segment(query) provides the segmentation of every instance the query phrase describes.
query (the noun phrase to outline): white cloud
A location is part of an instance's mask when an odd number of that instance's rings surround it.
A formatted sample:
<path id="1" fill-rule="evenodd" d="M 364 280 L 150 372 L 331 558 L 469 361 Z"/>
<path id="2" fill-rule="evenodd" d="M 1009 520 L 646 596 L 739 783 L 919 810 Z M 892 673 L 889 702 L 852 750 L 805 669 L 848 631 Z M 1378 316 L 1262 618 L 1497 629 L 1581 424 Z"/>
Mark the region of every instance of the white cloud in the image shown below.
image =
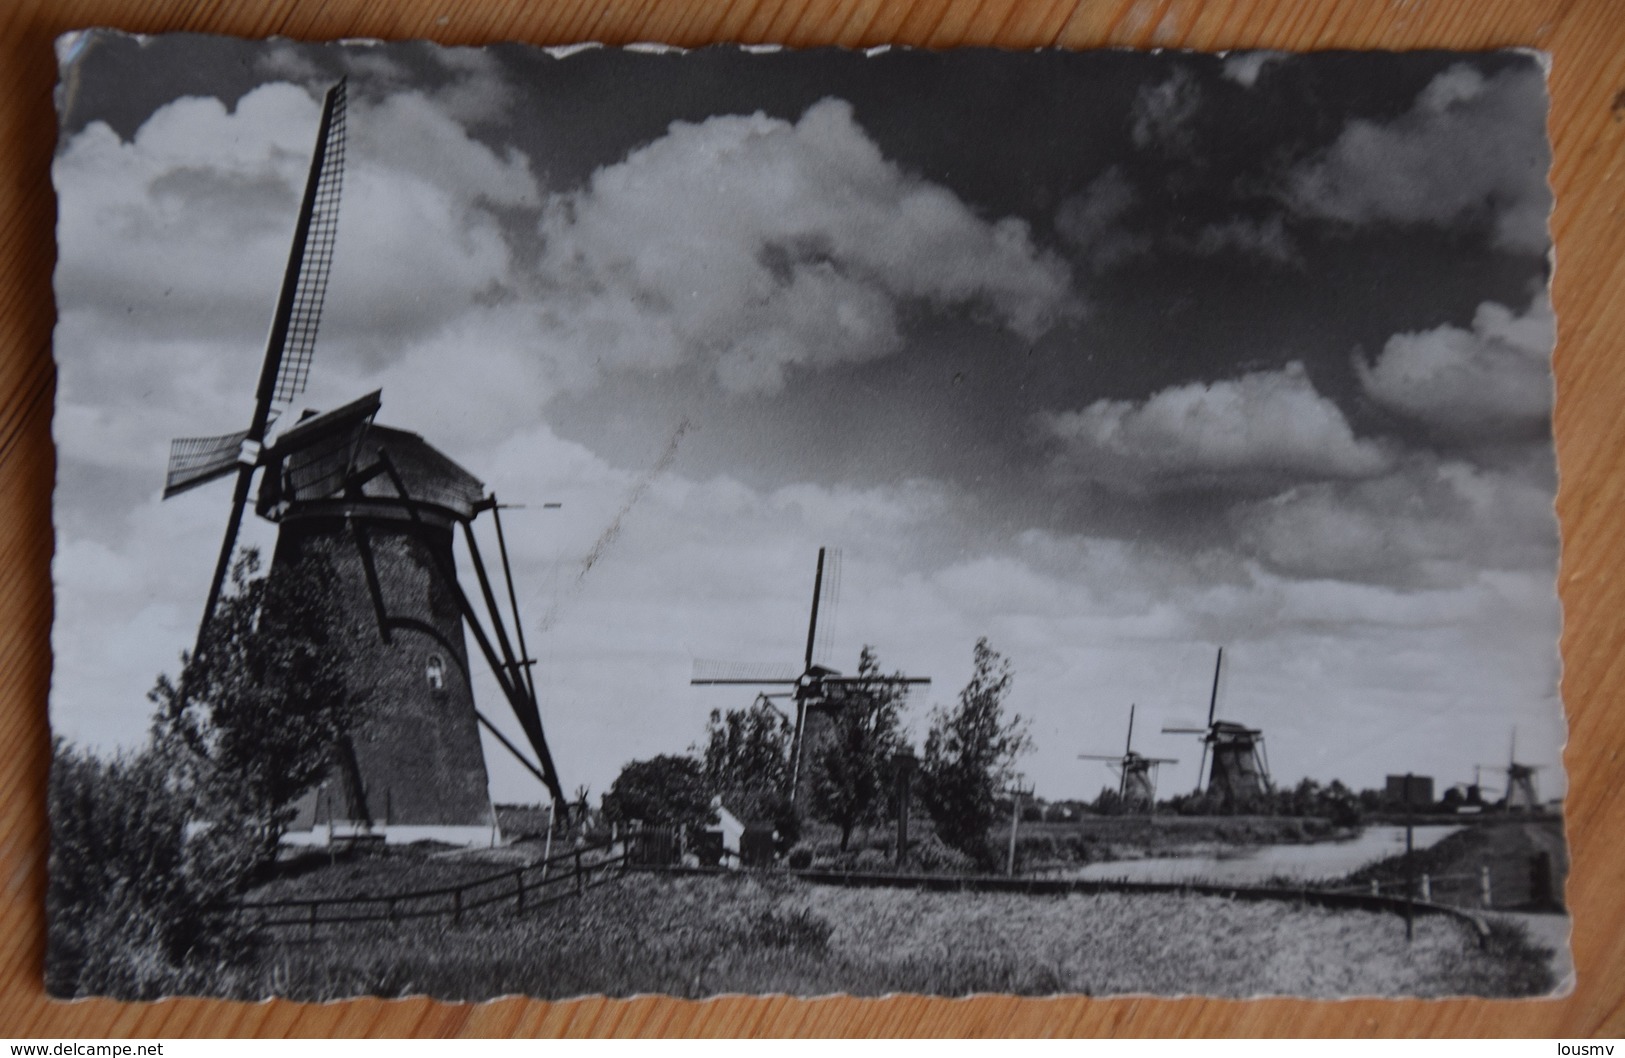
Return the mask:
<path id="1" fill-rule="evenodd" d="M 1443 437 L 1473 441 L 1492 441 L 1545 436 L 1552 403 L 1551 351 L 1555 342 L 1555 324 L 1549 299 L 1542 293 L 1522 316 L 1495 302 L 1485 302 L 1477 308 L 1470 330 L 1444 324 L 1431 330 L 1394 335 L 1373 363 L 1357 357 L 1354 364 L 1360 381 L 1371 398 L 1394 413 L 1419 421 Z"/>
<path id="2" fill-rule="evenodd" d="M 1187 249 L 1202 256 L 1232 253 L 1259 258 L 1283 265 L 1297 265 L 1301 263 L 1301 256 L 1280 215 L 1274 215 L 1260 220 L 1238 217 L 1209 224 L 1184 242 Z"/>
<path id="3" fill-rule="evenodd" d="M 697 124 L 675 122 L 664 137 L 594 174 L 588 188 L 550 200 L 543 222 L 544 326 L 562 342 L 588 349 L 607 368 L 663 368 L 690 361 L 702 363 L 731 391 L 774 391 L 783 385 L 787 369 L 875 359 L 900 346 L 900 312 L 906 302 L 970 309 L 1026 338 L 1037 338 L 1067 307 L 1068 270 L 1058 259 L 1035 248 L 1024 221 L 982 219 L 948 190 L 907 174 L 885 157 L 854 121 L 850 104 L 829 98 L 813 106 L 794 124 L 761 115 L 716 117 Z"/>
<path id="4" fill-rule="evenodd" d="M 273 85 L 251 92 L 230 114 L 217 99 L 182 98 L 158 110 L 126 144 L 105 124 L 94 123 L 72 138 L 56 160 L 54 172 L 59 197 L 57 297 L 65 310 L 84 308 L 114 316 L 127 330 L 166 325 L 178 316 L 193 332 L 229 328 L 252 306 L 261 318 L 254 335 L 261 338 L 280 277 L 319 111 L 307 93 L 287 85 Z"/>
<path id="5" fill-rule="evenodd" d="M 1269 64 L 1282 61 L 1287 58 L 1285 53 L 1269 51 L 1248 51 L 1225 54 L 1221 75 L 1245 88 L 1251 88 L 1256 84 L 1264 68 Z"/>
<path id="6" fill-rule="evenodd" d="M 1546 221 L 1552 199 L 1545 177 L 1551 154 L 1545 136 L 1546 92 L 1541 72 L 1532 65 L 1504 71 L 1490 78 L 1465 65 L 1453 66 L 1434 78 L 1407 112 L 1389 123 L 1352 120 L 1324 154 L 1300 166 L 1289 176 L 1287 202 L 1301 213 L 1355 224 L 1387 222 L 1448 227 L 1489 222 L 1496 245 L 1514 251 L 1542 252 L 1550 245 Z"/>
<path id="7" fill-rule="evenodd" d="M 1081 192 L 1063 201 L 1056 214 L 1056 230 L 1065 240 L 1083 250 L 1091 270 L 1097 273 L 1104 272 L 1132 258 L 1144 256 L 1153 248 L 1153 240 L 1149 235 L 1130 231 L 1125 225 L 1125 217 L 1139 199 L 1139 194 L 1120 168 L 1114 165 L 1100 174 Z"/>
<path id="8" fill-rule="evenodd" d="M 1391 456 L 1376 442 L 1357 438 L 1335 403 L 1317 393 L 1301 363 L 1295 362 L 1278 371 L 1255 372 L 1237 379 L 1182 385 L 1163 390 L 1142 402 L 1101 400 L 1080 411 L 1039 414 L 1034 423 L 1040 436 L 1059 445 L 1054 464 L 1059 472 L 1129 493 L 1141 494 L 1211 487 L 1274 491 L 1294 481 L 1369 477 L 1387 470 Z"/>
<path id="9" fill-rule="evenodd" d="M 1201 106 L 1201 91 L 1194 78 L 1184 68 L 1178 68 L 1168 78 L 1155 84 L 1142 87 L 1137 94 L 1130 115 L 1131 138 L 1136 147 L 1170 155 L 1189 154 L 1194 147 L 1193 121 Z"/>
<path id="10" fill-rule="evenodd" d="M 230 113 L 215 99 L 181 99 L 157 110 L 128 143 L 95 123 L 66 143 L 53 171 L 60 196 L 57 356 L 60 369 L 58 440 L 66 457 L 122 468 L 137 460 L 158 481 L 169 436 L 226 432 L 244 426 L 319 116 L 317 100 L 290 84 L 271 84 L 247 94 Z M 520 285 L 496 210 L 539 205 L 540 193 L 523 155 L 497 153 L 475 140 L 428 95 L 405 91 L 377 101 L 353 99 L 343 205 L 310 402 L 319 408 L 349 400 L 380 371 L 404 391 L 392 404 L 433 406 L 447 419 L 446 400 L 458 386 L 500 395 L 534 414 L 544 396 L 547 362 L 514 366 L 500 392 L 488 372 L 446 372 L 444 367 L 478 351 L 485 369 L 531 344 L 535 313 L 516 319 L 512 292 Z M 446 379 L 438 403 L 419 393 L 429 378 Z"/>
<path id="11" fill-rule="evenodd" d="M 1258 557 L 1267 568 L 1285 577 L 1366 582 L 1413 589 L 1427 585 L 1450 587 L 1470 581 L 1489 569 L 1555 572 L 1557 541 L 1550 450 L 1505 468 L 1491 469 L 1415 455 L 1386 476 L 1362 481 L 1307 483 L 1271 498 L 1242 505 L 1228 515 L 1244 550 Z"/>

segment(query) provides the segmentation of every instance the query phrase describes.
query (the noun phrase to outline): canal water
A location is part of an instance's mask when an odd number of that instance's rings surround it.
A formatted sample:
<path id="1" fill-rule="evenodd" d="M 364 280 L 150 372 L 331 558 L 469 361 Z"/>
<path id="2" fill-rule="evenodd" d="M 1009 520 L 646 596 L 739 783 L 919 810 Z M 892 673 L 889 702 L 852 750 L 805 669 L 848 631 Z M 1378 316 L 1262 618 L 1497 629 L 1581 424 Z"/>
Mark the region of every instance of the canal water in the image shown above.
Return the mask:
<path id="1" fill-rule="evenodd" d="M 1200 855 L 1109 861 L 1091 864 L 1071 872 L 1066 876 L 1090 880 L 1123 880 L 1145 882 L 1211 882 L 1221 884 L 1257 884 L 1281 877 L 1301 882 L 1342 877 L 1366 865 L 1405 851 L 1405 828 L 1401 826 L 1368 826 L 1356 837 L 1341 841 L 1244 847 Z M 1426 825 L 1414 827 L 1414 848 L 1424 849 L 1462 828 L 1452 825 Z"/>

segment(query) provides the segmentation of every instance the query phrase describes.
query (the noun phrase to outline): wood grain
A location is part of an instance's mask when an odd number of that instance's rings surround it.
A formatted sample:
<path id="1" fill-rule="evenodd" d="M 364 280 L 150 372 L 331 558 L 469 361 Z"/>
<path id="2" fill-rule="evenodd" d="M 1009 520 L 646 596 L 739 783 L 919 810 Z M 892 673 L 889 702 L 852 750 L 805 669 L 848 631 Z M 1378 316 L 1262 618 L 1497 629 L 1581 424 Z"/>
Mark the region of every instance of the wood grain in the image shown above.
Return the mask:
<path id="1" fill-rule="evenodd" d="M 1616 346 L 1625 329 L 1625 212 L 1625 16 L 1613 0 L 970 0 L 543 0 L 242 0 L 9 0 L 0 17 L 0 369 L 0 937 L 0 1036 L 582 1035 L 1625 1035 L 1625 841 L 1625 797 L 1615 785 L 1625 738 L 1625 539 L 1625 358 Z M 45 706 L 50 675 L 51 446 L 54 204 L 47 171 L 55 139 L 53 38 L 63 31 L 95 24 L 139 32 L 192 31 L 250 36 L 424 38 L 452 44 L 662 41 L 687 46 L 723 41 L 859 46 L 888 42 L 927 47 L 1395 48 L 1528 46 L 1550 51 L 1556 242 L 1558 509 L 1563 538 L 1560 587 L 1565 613 L 1563 689 L 1570 721 L 1568 829 L 1573 865 L 1568 896 L 1576 921 L 1577 992 L 1553 1001 L 1318 1002 L 978 997 L 969 1000 L 726 998 L 701 1003 L 652 998 L 549 1003 L 512 999 L 476 1005 L 370 1000 L 324 1005 L 176 1000 L 152 1004 L 50 1002 L 42 992 L 46 839 L 44 792 L 49 746 Z"/>

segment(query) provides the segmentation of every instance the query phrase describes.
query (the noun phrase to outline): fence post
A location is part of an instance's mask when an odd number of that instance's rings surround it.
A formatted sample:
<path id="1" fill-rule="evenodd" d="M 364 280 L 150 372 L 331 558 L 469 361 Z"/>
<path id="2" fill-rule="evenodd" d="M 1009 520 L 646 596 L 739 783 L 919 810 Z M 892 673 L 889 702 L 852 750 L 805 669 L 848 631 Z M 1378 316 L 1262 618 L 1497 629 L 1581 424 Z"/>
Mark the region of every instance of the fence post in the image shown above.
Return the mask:
<path id="1" fill-rule="evenodd" d="M 313 902 L 309 904 L 309 911 L 307 933 L 308 936 L 313 937 L 317 914 L 317 904 Z"/>
<path id="2" fill-rule="evenodd" d="M 1480 868 L 1479 886 L 1481 906 L 1487 909 L 1491 907 L 1492 901 L 1490 868 L 1485 865 Z"/>
<path id="3" fill-rule="evenodd" d="M 1431 901 L 1431 881 L 1430 876 L 1426 871 L 1420 875 L 1420 898 L 1424 901 Z"/>
<path id="4" fill-rule="evenodd" d="M 578 896 L 584 892 L 584 883 L 582 873 L 582 855 L 581 850 L 578 846 L 574 851 L 575 888 Z"/>
<path id="5" fill-rule="evenodd" d="M 516 908 L 519 912 L 524 910 L 524 906 L 525 890 L 523 876 L 523 868 L 519 868 L 515 870 L 516 894 Z"/>
<path id="6" fill-rule="evenodd" d="M 1530 863 L 1530 890 L 1531 904 L 1542 909 L 1552 906 L 1555 902 L 1555 891 L 1552 874 L 1552 860 L 1550 854 L 1544 851 L 1535 852 Z"/>
<path id="7" fill-rule="evenodd" d="M 1405 866 L 1406 883 L 1405 894 L 1406 898 L 1405 913 L 1406 936 L 1407 944 L 1413 940 L 1414 926 L 1415 873 L 1413 834 L 1413 821 L 1410 814 L 1414 809 L 1408 805 L 1406 823 L 1406 843 Z M 1413 779 L 1411 773 L 1406 774 L 1406 791 L 1408 797 Z"/>

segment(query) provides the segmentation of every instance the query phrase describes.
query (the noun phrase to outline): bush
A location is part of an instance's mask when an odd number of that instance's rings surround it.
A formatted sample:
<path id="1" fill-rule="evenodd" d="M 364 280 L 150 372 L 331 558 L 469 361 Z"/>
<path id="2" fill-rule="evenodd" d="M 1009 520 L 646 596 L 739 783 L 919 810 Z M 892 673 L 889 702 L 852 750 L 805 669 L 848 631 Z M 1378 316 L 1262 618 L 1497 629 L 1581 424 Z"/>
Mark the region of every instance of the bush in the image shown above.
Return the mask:
<path id="1" fill-rule="evenodd" d="M 1019 860 L 1024 864 L 1053 864 L 1068 859 L 1053 834 L 1046 833 L 1018 833 L 1017 842 L 1017 852 Z"/>
<path id="2" fill-rule="evenodd" d="M 804 870 L 810 868 L 814 859 L 814 852 L 811 847 L 804 845 L 797 845 L 789 851 L 787 860 L 789 868 L 797 870 Z"/>
<path id="3" fill-rule="evenodd" d="M 183 964 L 208 974 L 253 956 L 254 936 L 234 923 L 228 906 L 243 890 L 257 862 L 259 834 L 225 818 L 188 837 L 188 823 L 201 815 L 175 764 L 157 751 L 106 761 L 56 743 L 49 787 L 51 842 L 47 896 L 48 936 L 46 987 L 51 994 L 62 997 L 97 994 L 146 999 L 187 988 Z"/>
<path id="4" fill-rule="evenodd" d="M 832 925 L 806 908 L 795 910 L 770 908 L 761 912 L 752 920 L 746 933 L 746 940 L 758 946 L 781 949 L 793 949 L 821 953 L 827 949 L 829 939 L 833 931 Z"/>
<path id="5" fill-rule="evenodd" d="M 947 845 L 934 835 L 927 835 L 916 842 L 911 842 L 907 858 L 909 866 L 913 869 L 925 874 L 963 875 L 977 873 L 977 862 L 962 852 Z"/>

